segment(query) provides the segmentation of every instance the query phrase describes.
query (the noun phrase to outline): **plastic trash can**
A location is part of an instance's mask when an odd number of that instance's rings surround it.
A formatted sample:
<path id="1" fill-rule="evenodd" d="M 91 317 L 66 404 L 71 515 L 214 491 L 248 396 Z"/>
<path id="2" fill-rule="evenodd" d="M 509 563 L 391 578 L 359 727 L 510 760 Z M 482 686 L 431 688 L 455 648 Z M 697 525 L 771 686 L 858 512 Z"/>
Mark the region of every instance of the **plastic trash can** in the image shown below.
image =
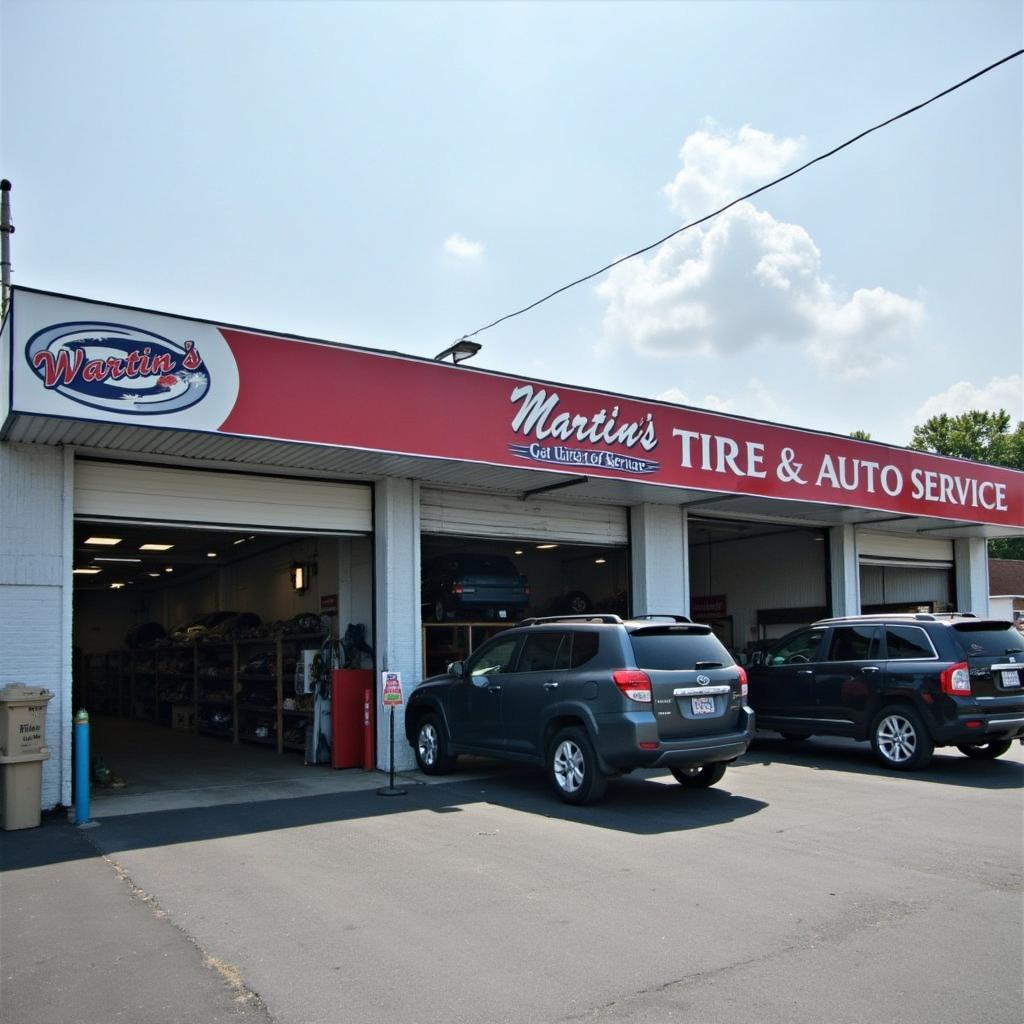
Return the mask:
<path id="1" fill-rule="evenodd" d="M 50 750 L 44 746 L 46 708 L 54 693 L 44 689 L 14 682 L 0 689 L 0 828 L 11 830 L 37 827 L 41 819 L 41 784 L 42 762 L 50 757 Z"/>

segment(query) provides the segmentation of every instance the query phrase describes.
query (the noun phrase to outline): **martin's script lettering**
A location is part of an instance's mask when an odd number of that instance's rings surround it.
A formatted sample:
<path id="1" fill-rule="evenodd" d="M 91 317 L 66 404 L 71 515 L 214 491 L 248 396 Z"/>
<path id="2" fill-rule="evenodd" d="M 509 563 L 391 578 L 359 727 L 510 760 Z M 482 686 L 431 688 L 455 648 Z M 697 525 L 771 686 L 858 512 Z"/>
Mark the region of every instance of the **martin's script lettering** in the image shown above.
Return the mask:
<path id="1" fill-rule="evenodd" d="M 653 451 L 658 445 L 652 412 L 648 413 L 642 420 L 618 424 L 619 406 L 614 406 L 610 412 L 604 408 L 591 416 L 575 415 L 570 412 L 556 412 L 560 399 L 556 392 L 548 393 L 543 389 L 535 389 L 533 385 L 522 385 L 512 391 L 510 401 L 521 404 L 512 422 L 512 429 L 528 436 L 532 435 L 539 440 L 553 438 L 564 441 L 574 440 L 599 444 L 620 445 L 631 448 L 638 445 L 645 451 Z"/>

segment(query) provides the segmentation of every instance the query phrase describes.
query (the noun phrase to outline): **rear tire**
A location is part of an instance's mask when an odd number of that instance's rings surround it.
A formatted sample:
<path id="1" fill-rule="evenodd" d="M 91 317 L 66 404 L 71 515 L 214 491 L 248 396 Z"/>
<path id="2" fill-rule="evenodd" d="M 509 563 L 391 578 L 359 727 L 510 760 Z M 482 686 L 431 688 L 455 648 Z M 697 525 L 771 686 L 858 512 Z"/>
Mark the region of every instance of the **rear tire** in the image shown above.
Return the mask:
<path id="1" fill-rule="evenodd" d="M 876 757 L 885 767 L 900 771 L 911 771 L 924 767 L 930 760 L 935 747 L 919 714 L 911 707 L 904 705 L 891 705 L 882 709 L 876 717 L 871 728 L 871 745 Z"/>
<path id="2" fill-rule="evenodd" d="M 549 746 L 547 764 L 550 782 L 558 795 L 564 802 L 575 805 L 582 805 L 596 802 L 604 796 L 607 786 L 607 778 L 600 770 L 592 743 L 584 730 L 578 727 L 569 727 L 557 733 Z"/>
<path id="3" fill-rule="evenodd" d="M 976 744 L 965 744 L 957 745 L 958 750 L 972 759 L 991 760 L 999 757 L 1010 749 L 1012 740 L 1002 740 Z"/>
<path id="4" fill-rule="evenodd" d="M 433 712 L 423 716 L 417 725 L 414 749 L 418 767 L 427 775 L 438 775 L 447 773 L 454 767 L 455 759 L 447 753 L 447 734 L 439 718 Z"/>
<path id="5" fill-rule="evenodd" d="M 727 765 L 722 761 L 701 766 L 697 768 L 671 768 L 670 771 L 678 783 L 685 788 L 708 788 L 720 782 L 726 771 Z"/>

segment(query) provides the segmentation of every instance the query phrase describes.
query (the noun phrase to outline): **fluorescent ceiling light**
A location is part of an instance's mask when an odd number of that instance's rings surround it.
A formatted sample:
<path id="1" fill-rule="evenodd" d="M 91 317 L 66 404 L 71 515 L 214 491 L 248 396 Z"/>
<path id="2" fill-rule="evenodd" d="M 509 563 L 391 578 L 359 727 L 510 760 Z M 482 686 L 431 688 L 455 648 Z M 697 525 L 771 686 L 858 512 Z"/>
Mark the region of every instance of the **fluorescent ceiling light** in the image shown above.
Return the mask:
<path id="1" fill-rule="evenodd" d="M 606 559 L 602 558 L 598 558 L 594 560 L 595 564 L 602 565 L 602 564 L 606 564 Z"/>
<path id="2" fill-rule="evenodd" d="M 207 553 L 207 557 L 209 558 L 213 558 L 217 557 L 217 552 L 212 551 Z"/>
<path id="3" fill-rule="evenodd" d="M 147 574 L 148 576 L 153 577 L 159 578 L 162 574 L 158 572 L 151 572 Z"/>
<path id="4" fill-rule="evenodd" d="M 81 568 L 77 568 L 73 569 L 73 574 L 80 574 L 87 575 L 97 574 L 103 571 L 99 568 L 94 568 L 85 567 Z"/>
<path id="5" fill-rule="evenodd" d="M 171 544 L 147 543 L 139 547 L 139 551 L 165 551 L 170 549 L 175 545 Z"/>
<path id="6" fill-rule="evenodd" d="M 113 546 L 121 543 L 122 538 L 105 537 L 97 536 L 87 538 L 84 542 L 86 544 L 100 545 L 109 546 Z"/>
<path id="7" fill-rule="evenodd" d="M 109 585 L 111 589 L 121 589 L 125 587 L 125 583 L 121 582 L 113 582 Z"/>
<path id="8" fill-rule="evenodd" d="M 551 543 L 549 544 L 543 544 L 537 545 L 537 550 L 548 550 L 553 549 L 559 546 L 556 544 Z"/>
<path id="9" fill-rule="evenodd" d="M 169 566 L 165 568 L 164 572 L 167 573 L 172 573 L 174 570 L 174 568 Z"/>
<path id="10" fill-rule="evenodd" d="M 518 549 L 514 551 L 514 555 L 520 556 L 524 553 L 522 549 Z"/>
<path id="11" fill-rule="evenodd" d="M 126 557 L 100 556 L 96 556 L 93 561 L 100 562 L 133 563 L 141 563 L 142 558 Z"/>
<path id="12" fill-rule="evenodd" d="M 233 543 L 234 545 L 238 545 L 246 542 L 247 538 L 242 538 L 236 539 Z"/>

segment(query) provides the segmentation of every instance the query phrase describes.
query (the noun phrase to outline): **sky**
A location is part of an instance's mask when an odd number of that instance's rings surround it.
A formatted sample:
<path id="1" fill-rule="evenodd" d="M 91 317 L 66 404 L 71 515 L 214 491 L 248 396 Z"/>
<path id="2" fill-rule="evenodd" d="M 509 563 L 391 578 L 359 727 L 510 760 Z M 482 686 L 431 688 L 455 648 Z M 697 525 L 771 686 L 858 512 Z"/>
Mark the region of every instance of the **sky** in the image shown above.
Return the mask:
<path id="1" fill-rule="evenodd" d="M 184 315 L 431 357 L 455 340 L 660 237 L 1023 47 L 1022 6 L 1013 2 L 559 3 L 51 2 L 0 0 L 0 175 L 13 181 L 13 283 Z M 866 429 L 875 440 L 906 445 L 915 425 L 940 412 L 1003 408 L 1024 417 L 1022 158 L 1024 60 L 1018 59 L 711 221 L 479 336 L 478 367 L 839 433 Z"/>

